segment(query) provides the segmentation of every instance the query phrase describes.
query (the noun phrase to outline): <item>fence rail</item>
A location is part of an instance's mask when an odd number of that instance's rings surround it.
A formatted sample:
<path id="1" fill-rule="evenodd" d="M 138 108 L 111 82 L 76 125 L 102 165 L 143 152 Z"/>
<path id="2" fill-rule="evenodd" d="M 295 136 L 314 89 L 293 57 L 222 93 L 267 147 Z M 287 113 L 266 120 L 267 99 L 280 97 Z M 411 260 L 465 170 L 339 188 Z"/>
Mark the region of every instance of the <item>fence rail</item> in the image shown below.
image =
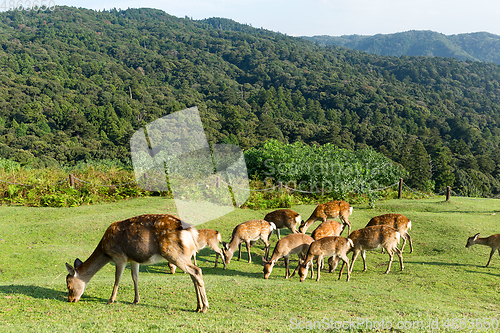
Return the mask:
<path id="1" fill-rule="evenodd" d="M 215 182 L 216 187 L 220 187 L 220 184 L 224 184 L 231 187 L 252 192 L 267 192 L 275 190 L 281 191 L 286 190 L 291 192 L 295 192 L 307 194 L 319 194 L 330 193 L 321 190 L 315 191 L 308 191 L 290 187 L 280 182 L 276 185 L 266 188 L 260 189 L 242 188 L 223 181 L 219 176 Z M 126 186 L 132 184 L 137 184 L 137 180 L 119 184 L 97 184 L 78 178 L 73 174 L 69 174 L 67 177 L 51 184 L 45 185 L 43 186 L 55 186 L 69 181 L 69 187 L 75 188 L 77 182 L 96 185 L 96 186 L 107 187 L 115 187 Z M 403 191 L 405 189 L 420 195 L 425 195 L 427 194 L 411 188 L 404 181 L 401 177 L 399 181 L 386 187 L 369 190 L 369 192 L 375 192 L 382 191 L 398 186 L 398 199 L 402 199 Z M 453 191 L 449 185 L 445 190 L 434 195 L 439 196 L 445 194 L 445 201 L 450 201 L 452 195 L 458 197 L 469 198 L 460 195 Z M 36 186 L 27 184 L 8 181 L 0 179 L 0 183 L 5 183 L 11 185 L 17 185 L 32 188 Z M 479 199 L 495 199 L 500 198 L 500 194 L 489 198 L 476 198 Z M 153 180 L 159 181 L 145 174 L 143 177 Z M 204 186 L 210 184 L 198 184 Z"/>

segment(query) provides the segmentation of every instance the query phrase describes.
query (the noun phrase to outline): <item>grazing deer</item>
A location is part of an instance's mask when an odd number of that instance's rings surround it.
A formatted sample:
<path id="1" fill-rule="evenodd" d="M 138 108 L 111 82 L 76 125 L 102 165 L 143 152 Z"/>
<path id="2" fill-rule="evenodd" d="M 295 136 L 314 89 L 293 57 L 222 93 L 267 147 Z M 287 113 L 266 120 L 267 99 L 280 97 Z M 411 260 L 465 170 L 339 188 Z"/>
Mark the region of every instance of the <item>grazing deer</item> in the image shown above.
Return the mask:
<path id="1" fill-rule="evenodd" d="M 313 259 L 317 256 L 317 276 L 316 281 L 319 281 L 320 277 L 321 263 L 324 257 L 334 256 L 334 259 L 330 261 L 333 266 L 331 266 L 331 271 L 335 269 L 337 266 L 339 258 L 348 266 L 347 281 L 350 281 L 350 276 L 349 261 L 346 254 L 351 250 L 354 245 L 351 239 L 338 236 L 330 236 L 319 239 L 313 242 L 309 247 L 305 260 L 299 263 L 298 270 L 301 283 L 305 280 L 309 268 L 313 263 Z M 342 275 L 342 270 L 339 275 L 339 280 Z"/>
<path id="2" fill-rule="evenodd" d="M 355 262 L 355 260 L 361 251 L 364 267 L 363 271 L 367 271 L 366 260 L 366 250 L 374 250 L 383 247 L 388 252 L 390 259 L 385 275 L 389 273 L 393 259 L 394 253 L 398 254 L 401 270 L 405 269 L 404 268 L 402 254 L 397 245 L 399 244 L 400 234 L 396 229 L 388 226 L 381 225 L 379 226 L 372 226 L 353 231 L 348 238 L 353 241 L 354 247 L 352 248 L 353 254 L 351 265 L 351 273 Z M 345 266 L 344 262 L 340 273 L 341 275 Z"/>
<path id="3" fill-rule="evenodd" d="M 490 253 L 489 259 L 485 267 L 488 267 L 495 252 L 497 249 L 500 256 L 500 234 L 495 234 L 488 237 L 483 238 L 479 238 L 479 233 L 477 233 L 477 234 L 473 236 L 468 238 L 466 246 L 466 248 L 468 248 L 473 245 L 477 244 L 489 246 L 492 249 Z"/>
<path id="4" fill-rule="evenodd" d="M 344 225 L 334 220 L 328 220 L 324 222 L 323 222 L 312 232 L 311 237 L 315 240 L 330 236 L 340 236 L 343 230 L 344 226 Z"/>
<path id="5" fill-rule="evenodd" d="M 275 247 L 271 258 L 269 261 L 263 260 L 264 269 L 263 270 L 265 279 L 268 279 L 276 262 L 283 257 L 285 261 L 286 270 L 285 277 L 287 280 L 290 276 L 289 263 L 289 255 L 294 254 L 305 257 L 310 244 L 315 240 L 311 237 L 301 233 L 295 233 L 287 236 L 283 238 L 278 241 Z"/>
<path id="6" fill-rule="evenodd" d="M 209 306 L 203 282 L 202 270 L 191 263 L 190 257 L 196 249 L 197 230 L 192 227 L 185 228 L 177 217 L 166 214 L 152 214 L 139 216 L 113 223 L 108 227 L 97 247 L 88 259 L 84 263 L 79 259 L 75 260 L 74 267 L 66 263 L 68 274 L 66 280 L 69 293 L 68 302 L 78 302 L 91 278 L 110 261 L 114 262 L 116 267 L 115 274 L 115 281 L 112 293 L 108 303 L 113 303 L 116 298 L 119 283 L 127 262 L 130 262 L 135 294 L 134 303 L 138 303 L 140 299 L 138 289 L 139 264 L 153 264 L 163 259 L 167 260 L 184 271 L 190 274 L 195 287 L 197 298 L 197 312 L 206 312 Z"/>
<path id="7" fill-rule="evenodd" d="M 230 243 L 223 242 L 223 259 L 226 265 L 229 264 L 232 257 L 238 246 L 239 248 L 239 255 L 238 260 L 241 260 L 241 244 L 245 242 L 248 254 L 248 263 L 251 263 L 250 247 L 261 238 L 265 244 L 265 257 L 267 261 L 270 244 L 269 241 L 272 231 L 276 229 L 276 227 L 274 223 L 259 219 L 257 220 L 253 220 L 247 221 L 236 226 L 233 231 Z"/>
<path id="8" fill-rule="evenodd" d="M 343 224 L 348 226 L 348 233 L 352 232 L 351 231 L 351 224 L 348 218 L 352 213 L 353 209 L 354 208 L 344 201 L 331 201 L 324 204 L 319 204 L 313 212 L 307 221 L 302 221 L 302 222 L 299 228 L 299 232 L 306 233 L 307 228 L 316 221 L 321 220 L 319 221 L 325 222 L 329 218 L 335 218 L 339 217 Z"/>
<path id="9" fill-rule="evenodd" d="M 398 231 L 403 239 L 403 244 L 401 248 L 402 253 L 408 239 L 410 246 L 410 253 L 414 252 L 413 251 L 413 247 L 412 243 L 411 238 L 408 232 L 411 228 L 411 222 L 408 218 L 403 215 L 399 214 L 393 214 L 389 213 L 391 214 L 386 214 L 374 217 L 370 220 L 366 227 L 378 225 L 384 225 L 392 227 Z"/>
<path id="10" fill-rule="evenodd" d="M 196 250 L 193 255 L 194 264 L 197 265 L 196 257 L 196 253 L 208 245 L 210 248 L 216 252 L 216 256 L 214 268 L 217 268 L 219 257 L 221 255 L 223 265 L 225 270 L 226 266 L 224 259 L 223 252 L 218 246 L 221 241 L 221 235 L 218 231 L 209 229 L 199 229 L 198 232 L 197 245 Z M 172 275 L 173 273 L 174 275 L 176 267 L 169 263 Z"/>
<path id="11" fill-rule="evenodd" d="M 280 237 L 280 229 L 287 228 L 293 233 L 297 233 L 297 228 L 296 230 L 297 225 L 301 222 L 301 216 L 297 213 L 292 210 L 288 209 L 281 209 L 268 213 L 263 219 L 276 225 L 276 233 L 279 241 Z"/>
<path id="12" fill-rule="evenodd" d="M 222 258 L 222 262 L 225 270 L 226 266 L 223 251 L 219 248 L 219 244 L 222 240 L 221 235 L 218 231 L 209 229 L 202 229 L 198 230 L 197 251 L 193 254 L 194 264 L 197 265 L 196 260 L 196 253 L 205 247 L 208 246 L 214 251 L 216 252 L 216 256 L 214 268 L 218 268 L 217 267 L 219 256 Z"/>

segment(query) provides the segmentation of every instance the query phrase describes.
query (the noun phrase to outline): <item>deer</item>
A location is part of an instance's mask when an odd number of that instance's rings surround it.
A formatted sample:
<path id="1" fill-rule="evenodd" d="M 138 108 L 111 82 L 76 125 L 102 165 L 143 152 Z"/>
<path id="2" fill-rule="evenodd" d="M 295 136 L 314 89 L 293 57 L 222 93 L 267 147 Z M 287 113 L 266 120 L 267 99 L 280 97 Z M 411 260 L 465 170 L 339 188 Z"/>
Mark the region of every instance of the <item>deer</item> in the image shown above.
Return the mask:
<path id="1" fill-rule="evenodd" d="M 495 252 L 497 249 L 500 256 L 500 234 L 494 234 L 488 237 L 482 238 L 479 237 L 479 233 L 478 233 L 473 236 L 468 238 L 467 242 L 465 247 L 468 248 L 476 244 L 489 246 L 491 249 L 489 259 L 485 267 L 488 267 Z"/>
<path id="2" fill-rule="evenodd" d="M 221 255 L 223 265 L 225 270 L 226 266 L 224 259 L 223 251 L 218 246 L 221 241 L 221 235 L 218 231 L 209 229 L 198 229 L 197 246 L 195 251 L 192 255 L 194 261 L 194 265 L 197 265 L 196 257 L 196 253 L 203 249 L 208 245 L 210 248 L 216 252 L 216 256 L 214 268 L 217 268 L 219 257 Z M 169 262 L 169 266 L 172 274 L 174 274 L 176 267 Z"/>
<path id="3" fill-rule="evenodd" d="M 319 204 L 315 209 L 311 215 L 308 220 L 302 222 L 299 228 L 299 232 L 306 233 L 308 227 L 316 221 L 321 220 L 319 221 L 325 222 L 329 218 L 335 218 L 339 217 L 342 223 L 348 226 L 348 232 L 350 235 L 351 229 L 351 224 L 348 218 L 352 213 L 353 209 L 354 208 L 344 201 L 331 201 L 324 204 Z"/>
<path id="4" fill-rule="evenodd" d="M 237 247 L 239 247 L 239 253 L 238 260 L 241 260 L 241 244 L 245 242 L 248 254 L 248 263 L 251 263 L 251 259 L 250 248 L 254 243 L 260 239 L 262 239 L 265 244 L 265 258 L 268 259 L 269 248 L 270 246 L 269 239 L 273 230 L 276 230 L 276 225 L 261 219 L 250 220 L 236 226 L 233 231 L 231 241 L 228 243 L 223 242 L 223 259 L 226 265 L 228 265 Z"/>
<path id="5" fill-rule="evenodd" d="M 412 223 L 408 218 L 401 214 L 396 214 L 390 213 L 388 214 L 380 215 L 372 218 L 368 223 L 366 227 L 378 225 L 385 225 L 390 226 L 397 230 L 401 235 L 403 239 L 403 244 L 400 250 L 403 252 L 405 246 L 408 239 L 410 246 L 410 253 L 414 252 L 413 251 L 413 247 L 412 243 L 411 238 L 408 232 L 411 229 Z"/>
<path id="6" fill-rule="evenodd" d="M 196 252 L 198 252 L 205 247 L 208 246 L 214 251 L 216 252 L 216 256 L 214 268 L 217 268 L 219 256 L 222 258 L 222 262 L 224 266 L 224 270 L 226 268 L 226 264 L 224 258 L 223 250 L 219 248 L 219 244 L 222 240 L 221 234 L 218 231 L 209 229 L 202 229 L 198 230 L 197 251 L 193 254 L 194 264 L 197 265 L 196 260 Z"/>
<path id="7" fill-rule="evenodd" d="M 286 268 L 285 279 L 288 279 L 290 276 L 289 263 L 289 256 L 292 254 L 297 254 L 301 257 L 305 257 L 310 244 L 315 240 L 312 237 L 301 233 L 293 233 L 279 240 L 276 245 L 274 249 L 270 260 L 268 261 L 263 258 L 263 264 L 264 268 L 263 270 L 265 279 L 268 279 L 276 262 L 283 257 L 284 259 Z"/>
<path id="8" fill-rule="evenodd" d="M 116 268 L 114 286 L 108 304 L 113 303 L 116 299 L 119 282 L 128 261 L 130 263 L 135 295 L 133 303 L 137 304 L 140 300 L 138 288 L 138 280 L 139 266 L 153 264 L 162 260 L 166 260 L 189 274 L 193 282 L 197 297 L 197 307 L 196 311 L 205 313 L 208 309 L 209 305 L 204 286 L 202 270 L 191 263 L 191 257 L 196 248 L 197 230 L 193 227 L 188 226 L 175 216 L 167 214 L 147 214 L 112 223 L 107 229 L 101 240 L 89 258 L 84 262 L 77 258 L 72 266 L 66 262 L 66 268 L 69 273 L 66 278 L 69 302 L 78 302 L 83 294 L 88 283 L 97 272 L 110 262 L 114 262 Z"/>
<path id="9" fill-rule="evenodd" d="M 383 247 L 389 255 L 390 259 L 385 274 L 389 274 L 393 258 L 395 252 L 399 257 L 401 272 L 404 268 L 402 254 L 398 247 L 400 239 L 400 233 L 395 229 L 391 227 L 382 225 L 377 226 L 372 226 L 353 231 L 348 237 L 348 238 L 352 240 L 354 245 L 351 251 L 353 251 L 353 257 L 351 263 L 351 273 L 355 262 L 355 261 L 360 252 L 363 260 L 364 268 L 363 272 L 367 271 L 366 258 L 366 250 L 374 250 Z M 340 274 L 342 275 L 345 266 L 344 262 Z"/>
<path id="10" fill-rule="evenodd" d="M 328 220 L 324 222 L 323 222 L 312 232 L 311 236 L 314 240 L 318 240 L 318 239 L 330 236 L 340 236 L 343 230 L 344 226 L 344 225 L 334 220 Z"/>
<path id="11" fill-rule="evenodd" d="M 276 225 L 276 233 L 279 241 L 280 239 L 280 229 L 287 228 L 293 233 L 297 233 L 297 226 L 301 221 L 301 216 L 297 213 L 290 209 L 281 209 L 268 213 L 263 219 Z"/>
<path id="12" fill-rule="evenodd" d="M 312 232 L 311 237 L 315 240 L 330 236 L 340 236 L 343 230 L 344 226 L 344 225 L 334 220 L 328 220 L 324 222 L 323 222 Z M 323 260 L 320 264 L 322 269 L 324 265 L 324 264 Z"/>
<path id="13" fill-rule="evenodd" d="M 309 267 L 312 269 L 313 259 L 317 256 L 317 274 L 316 281 L 320 280 L 321 263 L 324 257 L 330 256 L 331 270 L 332 271 L 336 268 L 340 257 L 343 262 L 348 267 L 347 280 L 348 282 L 350 279 L 349 261 L 347 257 L 348 252 L 353 248 L 354 244 L 351 239 L 338 236 L 328 236 L 315 241 L 310 245 L 305 259 L 299 262 L 298 270 L 301 283 L 305 280 Z M 342 270 L 339 275 L 339 281 L 342 276 Z"/>

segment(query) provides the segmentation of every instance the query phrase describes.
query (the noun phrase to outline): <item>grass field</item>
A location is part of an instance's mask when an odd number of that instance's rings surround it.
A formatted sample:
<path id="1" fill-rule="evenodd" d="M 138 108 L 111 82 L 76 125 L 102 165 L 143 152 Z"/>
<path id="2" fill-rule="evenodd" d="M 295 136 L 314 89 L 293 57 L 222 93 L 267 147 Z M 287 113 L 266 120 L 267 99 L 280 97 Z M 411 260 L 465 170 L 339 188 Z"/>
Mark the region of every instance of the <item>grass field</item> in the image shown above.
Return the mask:
<path id="1" fill-rule="evenodd" d="M 99 241 L 105 229 L 111 222 L 146 213 L 175 213 L 173 201 L 162 198 L 142 198 L 107 204 L 69 208 L 39 208 L 0 206 L 0 332 L 74 332 L 78 331 L 113 332 L 254 332 L 309 331 L 369 331 L 373 327 L 380 331 L 426 331 L 445 330 L 480 331 L 492 325 L 498 327 L 500 296 L 500 257 L 496 254 L 489 268 L 485 268 L 490 249 L 479 245 L 465 249 L 466 238 L 478 232 L 483 236 L 499 233 L 500 201 L 457 198 L 445 203 L 442 197 L 422 200 L 393 200 L 377 203 L 375 210 L 363 205 L 356 205 L 350 219 L 354 229 L 363 228 L 371 217 L 389 212 L 401 213 L 413 220 L 411 234 L 415 250 L 411 255 L 407 244 L 404 255 L 405 270 L 401 272 L 396 258 L 389 274 L 384 276 L 388 255 L 375 251 L 367 253 L 368 271 L 363 274 L 361 257 L 356 261 L 350 282 L 338 281 L 338 271 L 333 275 L 324 271 L 319 282 L 309 279 L 301 284 L 297 276 L 289 280 L 284 280 L 284 264 L 281 259 L 268 281 L 263 279 L 262 267 L 263 243 L 259 242 L 252 248 L 253 262 L 248 264 L 245 250 L 242 261 L 232 260 L 227 270 L 213 268 L 215 255 L 209 248 L 198 253 L 198 265 L 202 268 L 210 307 L 206 314 L 195 313 L 196 298 L 191 279 L 181 272 L 171 275 L 166 264 L 142 266 L 139 281 L 141 304 L 133 305 L 133 287 L 128 268 L 122 280 L 116 303 L 107 305 L 114 278 L 114 267 L 108 264 L 92 279 L 79 303 L 67 303 L 65 262 L 72 264 L 75 258 L 87 259 Z M 197 227 L 218 229 L 228 241 L 234 226 L 249 219 L 262 218 L 267 211 L 237 210 L 235 212 Z M 291 207 L 305 218 L 313 211 L 314 205 Z M 271 237 L 271 250 L 276 243 L 276 235 Z M 298 259 L 293 258 L 290 265 L 295 268 Z M 320 222 L 316 222 L 307 232 L 311 232 Z"/>

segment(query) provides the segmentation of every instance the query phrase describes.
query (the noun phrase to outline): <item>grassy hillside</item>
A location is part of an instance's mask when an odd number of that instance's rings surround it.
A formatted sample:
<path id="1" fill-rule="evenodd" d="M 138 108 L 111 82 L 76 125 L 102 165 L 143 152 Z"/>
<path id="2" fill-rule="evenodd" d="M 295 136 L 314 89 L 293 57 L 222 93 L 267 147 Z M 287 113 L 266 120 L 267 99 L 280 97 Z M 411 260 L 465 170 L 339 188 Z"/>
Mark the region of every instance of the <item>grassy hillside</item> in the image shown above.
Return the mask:
<path id="1" fill-rule="evenodd" d="M 113 204 L 57 209 L 50 208 L 0 207 L 3 218 L 0 225 L 0 330 L 6 332 L 30 331 L 43 332 L 103 331 L 202 332 L 309 331 L 306 325 L 338 325 L 347 322 L 360 323 L 360 331 L 369 331 L 366 325 L 383 322 L 430 331 L 427 326 L 438 324 L 440 330 L 463 328 L 467 331 L 478 331 L 490 324 L 498 324 L 500 258 L 496 254 L 489 268 L 484 268 L 490 249 L 477 245 L 467 250 L 463 247 L 468 237 L 478 232 L 485 236 L 497 232 L 499 205 L 497 200 L 476 200 L 453 197 L 451 202 L 444 202 L 442 197 L 423 200 L 392 200 L 381 203 L 375 210 L 363 205 L 355 206 L 351 221 L 355 229 L 363 227 L 372 216 L 388 212 L 397 212 L 408 216 L 413 222 L 411 233 L 415 249 L 414 254 L 404 253 L 405 270 L 401 272 L 396 259 L 389 275 L 384 275 L 388 257 L 378 251 L 367 252 L 368 272 L 362 273 L 362 260 L 356 261 L 350 282 L 338 281 L 337 274 L 323 273 L 319 282 L 309 279 L 300 284 L 297 277 L 284 280 L 284 265 L 281 260 L 268 281 L 263 279 L 261 260 L 263 245 L 260 241 L 252 248 L 253 264 L 248 264 L 245 252 L 241 262 L 232 260 L 227 270 L 213 269 L 215 254 L 206 248 L 198 255 L 198 262 L 203 271 L 210 308 L 206 314 L 194 313 L 196 299 L 190 278 L 180 272 L 171 276 L 165 264 L 142 267 L 139 282 L 142 299 L 140 305 L 132 305 L 133 288 L 128 269 L 124 274 L 115 305 L 105 304 L 112 290 L 114 267 L 108 264 L 93 278 L 79 303 L 66 303 L 65 269 L 63 264 L 76 258 L 87 259 L 110 222 L 145 213 L 162 213 L 175 211 L 172 201 L 162 198 L 140 198 Z M 222 218 L 200 226 L 218 229 L 227 241 L 234 225 L 250 219 L 263 217 L 266 211 L 236 210 Z M 293 207 L 304 217 L 310 215 L 314 205 Z M 291 264 L 293 269 L 297 263 L 295 257 Z M 273 235 L 272 248 L 277 241 Z"/>

